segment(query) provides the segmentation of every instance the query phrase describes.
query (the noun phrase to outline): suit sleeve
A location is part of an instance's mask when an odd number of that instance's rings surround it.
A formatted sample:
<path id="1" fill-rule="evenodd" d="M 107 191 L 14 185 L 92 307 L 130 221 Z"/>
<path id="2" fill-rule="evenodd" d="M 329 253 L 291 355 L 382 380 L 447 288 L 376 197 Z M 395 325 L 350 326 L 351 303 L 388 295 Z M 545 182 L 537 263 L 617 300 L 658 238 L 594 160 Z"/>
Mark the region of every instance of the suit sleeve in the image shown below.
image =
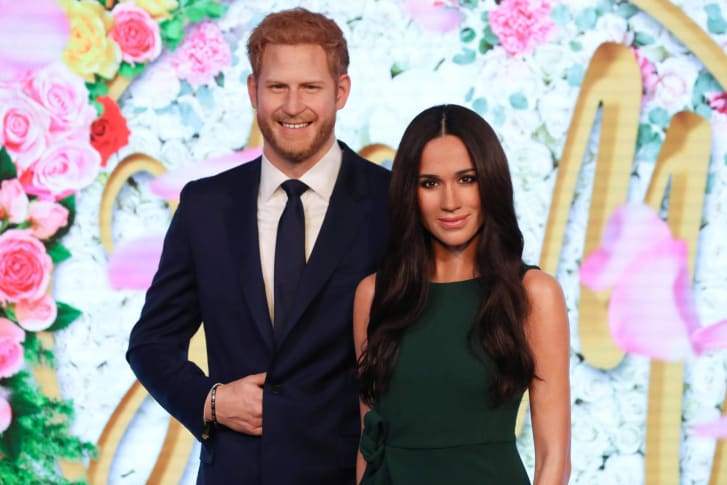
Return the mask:
<path id="1" fill-rule="evenodd" d="M 202 431 L 204 402 L 212 383 L 199 367 L 187 358 L 190 340 L 201 324 L 201 314 L 198 295 L 194 256 L 191 244 L 193 227 L 192 209 L 194 205 L 193 188 L 192 184 L 185 187 L 180 197 L 180 203 L 165 237 L 160 263 L 147 294 L 140 318 L 131 331 L 126 358 L 139 381 L 157 401 L 199 439 Z"/>

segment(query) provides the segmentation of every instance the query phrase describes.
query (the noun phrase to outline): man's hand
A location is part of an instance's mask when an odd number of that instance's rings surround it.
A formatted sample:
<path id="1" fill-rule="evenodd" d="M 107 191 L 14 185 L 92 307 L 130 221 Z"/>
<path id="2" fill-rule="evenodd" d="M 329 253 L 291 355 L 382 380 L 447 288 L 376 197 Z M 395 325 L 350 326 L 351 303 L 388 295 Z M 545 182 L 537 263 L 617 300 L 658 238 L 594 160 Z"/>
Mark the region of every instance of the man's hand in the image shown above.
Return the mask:
<path id="1" fill-rule="evenodd" d="M 216 390 L 215 408 L 216 422 L 238 432 L 258 436 L 262 435 L 262 411 L 263 387 L 266 377 L 266 372 L 247 376 L 231 382 L 218 386 Z M 211 419 L 211 409 L 210 396 L 208 395 L 205 405 L 205 415 L 207 419 Z"/>

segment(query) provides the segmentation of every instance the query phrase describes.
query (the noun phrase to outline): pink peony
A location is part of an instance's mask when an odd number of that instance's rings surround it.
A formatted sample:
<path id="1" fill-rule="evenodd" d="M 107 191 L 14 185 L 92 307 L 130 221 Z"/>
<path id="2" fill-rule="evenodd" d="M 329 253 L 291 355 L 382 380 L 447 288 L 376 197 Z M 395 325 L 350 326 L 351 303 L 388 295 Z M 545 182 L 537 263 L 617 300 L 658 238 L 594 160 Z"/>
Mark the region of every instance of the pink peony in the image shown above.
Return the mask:
<path id="1" fill-rule="evenodd" d="M 708 104 L 711 108 L 719 113 L 727 115 L 727 92 L 718 93 L 714 92 L 707 95 Z"/>
<path id="2" fill-rule="evenodd" d="M 489 12 L 489 22 L 492 30 L 508 54 L 513 55 L 528 53 L 537 45 L 544 43 L 556 26 L 550 17 L 551 5 L 547 0 L 503 0 L 498 6 Z"/>
<path id="3" fill-rule="evenodd" d="M 24 357 L 22 343 L 25 338 L 25 332 L 11 321 L 6 318 L 0 317 L 0 378 L 6 378 L 11 376 L 18 372 L 22 367 L 24 362 Z"/>
<path id="4" fill-rule="evenodd" d="M 53 266 L 51 259 L 42 243 L 26 230 L 10 229 L 0 235 L 0 301 L 13 303 L 23 300 L 37 300 L 43 297 L 47 291 Z"/>
<path id="5" fill-rule="evenodd" d="M 42 107 L 15 89 L 5 88 L 0 87 L 0 142 L 7 150 L 20 170 L 23 170 L 38 159 L 47 146 L 47 134 L 50 128 L 50 116 Z"/>
<path id="6" fill-rule="evenodd" d="M 36 200 L 30 203 L 28 217 L 31 222 L 31 234 L 36 237 L 42 240 L 50 238 L 61 228 L 67 225 L 69 212 L 67 208 L 57 203 L 45 200 Z"/>
<path id="7" fill-rule="evenodd" d="M 18 179 L 8 179 L 0 182 L 0 216 L 7 219 L 10 223 L 17 224 L 24 222 L 27 219 L 29 211 L 29 203 L 28 198 L 21 184 Z"/>
<path id="8" fill-rule="evenodd" d="M 232 58 L 229 46 L 224 39 L 221 31 L 215 23 L 206 21 L 201 23 L 193 25 L 187 33 L 183 42 L 173 54 L 171 59 L 171 63 L 180 79 L 185 79 L 195 88 L 212 82 L 215 76 L 224 68 L 231 64 Z"/>
<path id="9" fill-rule="evenodd" d="M 114 21 L 114 26 L 110 34 L 120 47 L 123 60 L 130 63 L 144 63 L 154 60 L 160 55 L 162 48 L 162 42 L 158 24 L 147 11 L 132 3 L 119 3 L 111 10 Z"/>
<path id="10" fill-rule="evenodd" d="M 12 411 L 9 403 L 5 397 L 0 396 L 0 434 L 4 432 L 9 426 L 12 420 Z"/>
<path id="11" fill-rule="evenodd" d="M 34 195 L 46 200 L 58 200 L 79 190 L 90 184 L 95 178 L 101 165 L 101 158 L 99 154 L 88 142 L 75 139 L 63 139 L 50 146 L 40 159 L 21 175 L 20 179 L 27 193 Z"/>
<path id="12" fill-rule="evenodd" d="M 74 73 L 64 64 L 60 62 L 56 62 L 36 71 L 27 81 L 23 87 L 24 92 L 50 115 L 50 131 L 52 135 L 63 134 L 70 134 L 74 132 L 82 132 L 85 136 L 90 129 L 90 125 L 96 116 L 95 110 L 88 102 L 89 93 L 83 79 Z"/>
<path id="13" fill-rule="evenodd" d="M 55 321 L 57 316 L 57 306 L 55 301 L 49 294 L 45 294 L 41 299 L 34 301 L 21 300 L 15 306 L 15 313 L 18 323 L 24 330 L 37 332 L 44 330 L 51 326 Z"/>

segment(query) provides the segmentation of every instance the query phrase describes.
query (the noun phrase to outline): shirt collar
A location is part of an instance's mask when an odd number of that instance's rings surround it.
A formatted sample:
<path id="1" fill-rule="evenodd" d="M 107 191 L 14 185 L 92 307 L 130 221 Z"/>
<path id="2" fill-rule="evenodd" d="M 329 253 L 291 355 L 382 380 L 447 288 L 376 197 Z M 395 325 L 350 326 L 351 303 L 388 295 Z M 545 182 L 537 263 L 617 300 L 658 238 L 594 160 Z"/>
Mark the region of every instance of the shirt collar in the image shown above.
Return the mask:
<path id="1" fill-rule="evenodd" d="M 298 179 L 303 182 L 315 193 L 325 200 L 329 200 L 332 194 L 342 161 L 342 150 L 338 143 L 334 142 L 332 146 L 324 156 L 305 173 Z M 262 156 L 260 186 L 260 196 L 262 201 L 269 200 L 282 183 L 289 178 L 284 174 L 267 159 L 264 154 Z"/>

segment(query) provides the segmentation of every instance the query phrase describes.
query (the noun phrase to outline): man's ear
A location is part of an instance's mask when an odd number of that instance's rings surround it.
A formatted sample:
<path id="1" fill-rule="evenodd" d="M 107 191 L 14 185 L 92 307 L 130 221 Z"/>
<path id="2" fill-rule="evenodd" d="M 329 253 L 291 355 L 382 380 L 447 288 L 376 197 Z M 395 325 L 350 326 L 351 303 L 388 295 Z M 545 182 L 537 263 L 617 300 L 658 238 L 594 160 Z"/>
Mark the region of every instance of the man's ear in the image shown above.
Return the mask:
<path id="1" fill-rule="evenodd" d="M 247 85 L 250 102 L 253 108 L 257 110 L 257 84 L 254 75 L 250 74 L 247 78 Z"/>
<path id="2" fill-rule="evenodd" d="M 336 107 L 338 110 L 342 109 L 345 105 L 349 96 L 351 87 L 351 82 L 350 78 L 348 74 L 343 74 L 338 77 L 336 89 Z"/>

